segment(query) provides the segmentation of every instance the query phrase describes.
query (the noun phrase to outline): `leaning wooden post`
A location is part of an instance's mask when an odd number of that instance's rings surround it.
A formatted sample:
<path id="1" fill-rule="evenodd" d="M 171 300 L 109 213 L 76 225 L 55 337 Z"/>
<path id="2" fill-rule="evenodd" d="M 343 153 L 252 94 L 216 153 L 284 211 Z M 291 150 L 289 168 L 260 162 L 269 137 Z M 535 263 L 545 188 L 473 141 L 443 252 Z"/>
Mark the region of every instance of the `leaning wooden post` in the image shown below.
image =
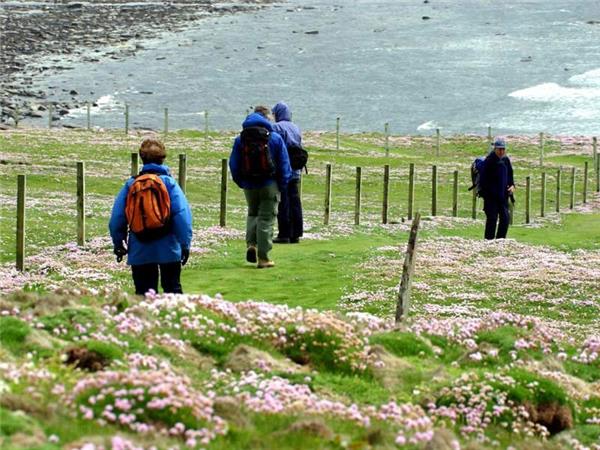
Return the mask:
<path id="1" fill-rule="evenodd" d="M 525 210 L 525 223 L 528 224 L 530 223 L 531 200 L 531 177 L 527 175 L 526 180 L 526 189 Z"/>
<path id="2" fill-rule="evenodd" d="M 389 157 L 389 124 L 387 121 L 384 125 L 385 141 L 385 152 L 386 158 Z"/>
<path id="3" fill-rule="evenodd" d="M 562 171 L 560 167 L 557 171 L 556 182 L 556 213 L 560 212 L 561 194 L 561 185 Z"/>
<path id="4" fill-rule="evenodd" d="M 414 204 L 415 196 L 415 167 L 414 163 L 410 163 L 409 170 L 409 176 L 408 199 L 408 211 L 407 216 L 410 221 L 413 217 Z"/>
<path id="5" fill-rule="evenodd" d="M 397 326 L 408 314 L 410 303 L 410 291 L 416 256 L 416 251 L 418 232 L 420 220 L 420 214 L 416 213 L 415 218 L 412 224 L 408 242 L 407 249 L 403 265 L 403 269 L 400 286 L 398 293 L 395 320 Z"/>
<path id="6" fill-rule="evenodd" d="M 16 268 L 19 272 L 24 270 L 25 244 L 25 201 L 26 179 L 26 175 L 17 175 L 17 216 L 16 239 Z"/>
<path id="7" fill-rule="evenodd" d="M 330 216 L 331 210 L 332 183 L 332 168 L 331 164 L 326 164 L 326 184 L 325 201 L 325 205 L 324 224 L 329 225 Z"/>
<path id="8" fill-rule="evenodd" d="M 589 165 L 588 161 L 584 161 L 584 167 L 583 188 L 583 204 L 587 203 L 588 183 L 588 171 Z"/>
<path id="9" fill-rule="evenodd" d="M 459 173 L 456 169 L 453 174 L 453 190 L 452 213 L 453 217 L 457 217 L 458 215 L 458 177 Z"/>
<path id="10" fill-rule="evenodd" d="M 473 193 L 472 198 L 472 219 L 476 219 L 477 217 L 477 205 L 478 201 L 477 190 L 473 188 L 472 193 Z"/>
<path id="11" fill-rule="evenodd" d="M 339 136 L 340 132 L 340 117 L 337 117 L 336 120 L 336 150 L 339 150 L 340 148 L 340 140 Z"/>
<path id="12" fill-rule="evenodd" d="M 570 188 L 570 209 L 573 209 L 575 204 L 575 182 L 576 168 L 572 167 L 571 171 Z"/>
<path id="13" fill-rule="evenodd" d="M 169 123 L 168 112 L 168 108 L 164 108 L 164 138 L 166 139 L 167 136 L 169 131 Z"/>
<path id="14" fill-rule="evenodd" d="M 226 227 L 227 217 L 227 193 L 228 171 L 228 166 L 227 168 L 228 160 L 225 158 L 223 158 L 221 168 L 221 188 L 220 211 L 220 223 L 219 221 L 221 227 Z"/>
<path id="15" fill-rule="evenodd" d="M 545 217 L 546 197 L 547 197 L 546 190 L 547 186 L 545 185 L 547 184 L 546 177 L 546 172 L 542 172 L 541 177 L 541 194 L 540 215 L 541 217 Z"/>
<path id="16" fill-rule="evenodd" d="M 543 167 L 544 163 L 544 133 L 540 131 L 539 136 L 540 158 L 540 167 Z"/>
<path id="17" fill-rule="evenodd" d="M 440 129 L 438 128 L 436 128 L 436 157 L 439 157 L 440 153 Z"/>
<path id="18" fill-rule="evenodd" d="M 129 105 L 127 104 L 125 104 L 125 134 L 128 135 L 129 129 Z"/>
<path id="19" fill-rule="evenodd" d="M 48 106 L 48 127 L 49 129 L 52 128 L 53 114 L 53 107 L 52 103 L 49 103 Z"/>
<path id="20" fill-rule="evenodd" d="M 383 188 L 383 194 L 382 217 L 382 223 L 387 225 L 388 221 L 389 201 L 389 192 L 390 170 L 390 165 L 386 164 L 384 167 Z"/>
<path id="21" fill-rule="evenodd" d="M 432 168 L 432 195 L 431 212 L 432 216 L 436 216 L 437 214 L 437 192 L 438 184 L 437 165 L 433 165 Z"/>
<path id="22" fill-rule="evenodd" d="M 86 106 L 87 112 L 87 130 L 90 131 L 91 129 L 91 105 L 89 101 L 88 101 Z"/>
<path id="23" fill-rule="evenodd" d="M 139 173 L 139 154 L 136 152 L 131 152 L 131 176 L 134 177 L 138 175 Z"/>
<path id="24" fill-rule="evenodd" d="M 78 246 L 85 246 L 85 162 L 77 162 L 77 242 Z"/>
<path id="25" fill-rule="evenodd" d="M 186 154 L 179 154 L 179 161 L 178 182 L 180 187 L 185 194 L 186 192 L 186 187 L 187 165 L 187 159 Z"/>
<path id="26" fill-rule="evenodd" d="M 362 175 L 362 171 L 361 167 L 356 167 L 356 177 L 355 200 L 355 214 L 354 221 L 355 225 L 360 225 L 361 203 L 361 195 Z"/>
<path id="27" fill-rule="evenodd" d="M 598 158 L 599 157 L 597 149 L 597 137 L 594 136 L 592 139 L 593 150 L 594 166 L 595 167 L 596 167 Z"/>

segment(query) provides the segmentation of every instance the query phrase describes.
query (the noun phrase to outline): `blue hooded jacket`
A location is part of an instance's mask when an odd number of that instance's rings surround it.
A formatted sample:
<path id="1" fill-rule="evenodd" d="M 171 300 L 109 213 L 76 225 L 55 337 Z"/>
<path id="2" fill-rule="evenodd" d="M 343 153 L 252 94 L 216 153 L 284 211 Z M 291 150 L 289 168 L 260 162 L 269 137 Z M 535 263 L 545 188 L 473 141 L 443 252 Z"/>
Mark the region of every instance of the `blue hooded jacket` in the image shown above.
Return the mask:
<path id="1" fill-rule="evenodd" d="M 291 111 L 287 104 L 283 102 L 279 102 L 273 107 L 272 112 L 276 122 L 273 126 L 273 130 L 281 135 L 287 147 L 294 146 L 301 146 L 302 142 L 301 132 L 298 126 L 291 121 Z M 297 170 L 293 172 L 293 179 L 299 179 L 301 174 L 301 170 Z"/>
<path id="2" fill-rule="evenodd" d="M 171 230 L 165 237 L 147 242 L 140 242 L 134 234 L 128 231 L 128 225 L 125 213 L 127 195 L 130 187 L 134 181 L 133 177 L 127 181 L 115 199 L 109 223 L 109 228 L 114 247 L 120 246 L 125 240 L 128 245 L 128 257 L 127 264 L 132 265 L 137 265 L 155 263 L 161 264 L 181 261 L 181 248 L 190 249 L 192 237 L 192 217 L 190 208 L 184 193 L 171 175 L 167 166 L 151 163 L 143 166 L 142 171 L 150 171 L 158 174 L 164 183 L 170 196 L 171 206 Z"/>
<path id="3" fill-rule="evenodd" d="M 493 150 L 485 159 L 481 176 L 481 180 L 482 196 L 487 199 L 499 201 L 508 201 L 508 187 L 514 185 L 513 170 L 510 160 L 507 156 L 499 158 Z"/>
<path id="4" fill-rule="evenodd" d="M 229 164 L 233 180 L 240 188 L 247 189 L 254 189 L 261 188 L 270 184 L 277 182 L 280 191 L 286 187 L 292 175 L 287 148 L 282 138 L 278 133 L 274 132 L 271 123 L 259 113 L 251 113 L 242 124 L 242 128 L 257 127 L 263 127 L 267 129 L 271 132 L 268 144 L 270 154 L 276 168 L 276 173 L 275 178 L 267 180 L 263 182 L 251 182 L 243 178 L 241 173 L 242 157 L 241 153 L 242 149 L 241 141 L 241 137 L 237 136 L 234 142 L 229 160 Z"/>

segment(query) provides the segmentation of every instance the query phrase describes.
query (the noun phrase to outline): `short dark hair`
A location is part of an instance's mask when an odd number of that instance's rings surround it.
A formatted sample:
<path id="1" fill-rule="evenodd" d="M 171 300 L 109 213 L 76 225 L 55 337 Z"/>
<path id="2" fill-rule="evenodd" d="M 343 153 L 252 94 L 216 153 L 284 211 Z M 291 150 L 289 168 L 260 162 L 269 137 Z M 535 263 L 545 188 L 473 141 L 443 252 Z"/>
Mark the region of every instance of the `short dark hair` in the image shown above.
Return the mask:
<path id="1" fill-rule="evenodd" d="M 139 151 L 139 154 L 144 164 L 149 163 L 153 163 L 162 164 L 166 157 L 166 151 L 165 147 L 163 143 L 157 139 L 153 138 L 147 138 L 142 141 Z"/>
<path id="2" fill-rule="evenodd" d="M 269 118 L 270 112 L 269 108 L 263 105 L 259 105 L 254 108 L 254 112 L 259 114 L 266 118 Z"/>

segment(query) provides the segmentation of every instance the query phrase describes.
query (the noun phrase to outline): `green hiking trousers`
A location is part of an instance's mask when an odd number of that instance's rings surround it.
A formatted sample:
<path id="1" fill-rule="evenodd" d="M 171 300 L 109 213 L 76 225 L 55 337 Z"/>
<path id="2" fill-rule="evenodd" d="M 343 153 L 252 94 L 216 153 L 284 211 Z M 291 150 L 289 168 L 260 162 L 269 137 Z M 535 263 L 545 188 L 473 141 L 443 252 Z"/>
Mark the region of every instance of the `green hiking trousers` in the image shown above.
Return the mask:
<path id="1" fill-rule="evenodd" d="M 247 246 L 257 246 L 258 259 L 268 260 L 268 253 L 272 249 L 273 227 L 277 213 L 280 194 L 277 183 L 274 182 L 264 187 L 255 189 L 244 189 L 244 193 L 246 198 L 248 209 L 246 227 L 246 242 Z"/>

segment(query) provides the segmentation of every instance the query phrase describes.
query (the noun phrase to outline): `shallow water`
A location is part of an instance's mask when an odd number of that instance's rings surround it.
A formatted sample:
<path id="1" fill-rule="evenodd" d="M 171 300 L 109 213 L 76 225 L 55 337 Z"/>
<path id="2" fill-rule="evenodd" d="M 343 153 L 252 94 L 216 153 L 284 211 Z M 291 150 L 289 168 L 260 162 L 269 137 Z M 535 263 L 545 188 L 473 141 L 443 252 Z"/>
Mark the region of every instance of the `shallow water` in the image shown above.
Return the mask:
<path id="1" fill-rule="evenodd" d="M 585 23 L 600 19 L 600 3 L 595 0 L 514 0 L 506 2 L 487 0 L 431 0 L 426 4 L 419 0 L 306 0 L 294 1 L 255 13 L 207 19 L 191 30 L 144 43 L 145 49 L 124 61 L 109 60 L 93 64 L 71 64 L 75 69 L 45 77 L 41 84 L 79 92 L 81 99 L 99 100 L 100 107 L 92 109 L 92 124 L 102 126 L 123 126 L 124 103 L 130 104 L 132 126 L 163 128 L 164 106 L 169 108 L 169 128 L 204 128 L 204 110 L 209 112 L 210 129 L 238 129 L 248 106 L 287 100 L 294 112 L 294 119 L 305 129 L 332 130 L 339 115 L 343 131 L 378 131 L 389 121 L 391 133 L 431 133 L 437 126 L 445 133 L 485 133 L 489 123 L 496 133 L 600 134 L 600 24 Z M 62 121 L 85 126 L 85 111 L 75 111 Z"/>

